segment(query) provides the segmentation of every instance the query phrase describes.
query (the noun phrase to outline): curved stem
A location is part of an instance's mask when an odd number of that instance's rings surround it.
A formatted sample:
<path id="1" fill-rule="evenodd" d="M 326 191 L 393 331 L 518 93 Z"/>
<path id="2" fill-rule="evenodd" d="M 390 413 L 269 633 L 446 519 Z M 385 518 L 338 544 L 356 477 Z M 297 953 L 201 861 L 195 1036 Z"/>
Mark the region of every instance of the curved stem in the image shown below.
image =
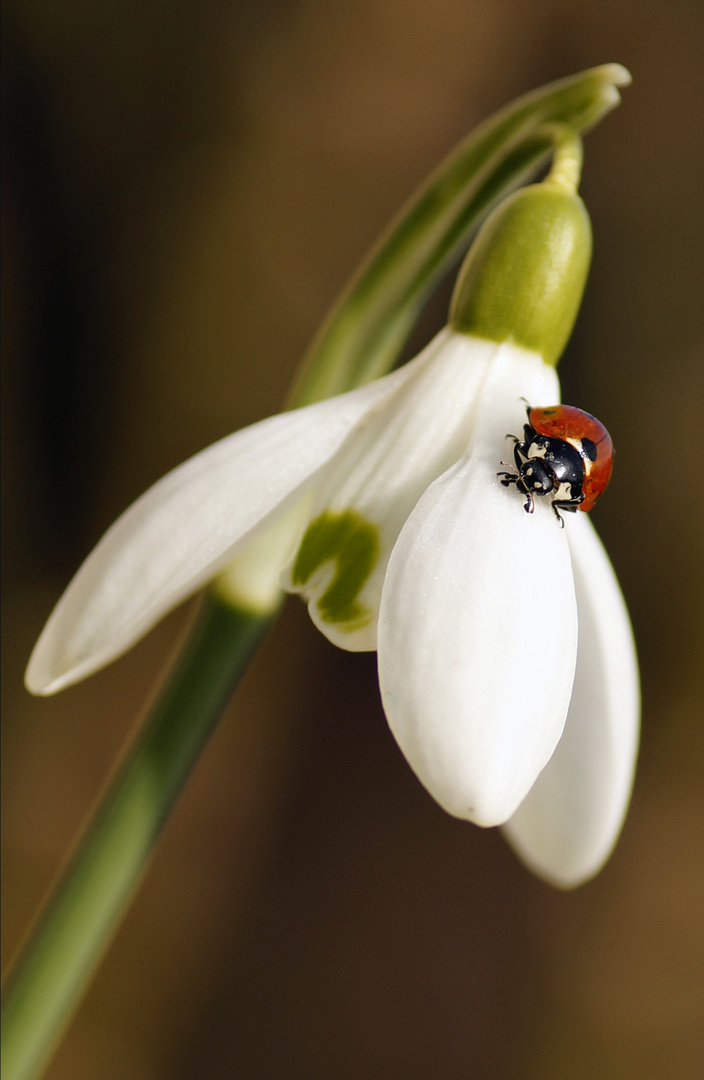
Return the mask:
<path id="1" fill-rule="evenodd" d="M 2 1071 L 4 1080 L 29 1080 L 39 1073 L 63 1030 L 119 924 L 120 917 L 140 881 L 159 832 L 234 689 L 274 616 L 247 613 L 224 604 L 214 593 L 207 595 L 175 667 L 147 714 L 145 724 L 110 785 L 76 851 L 60 879 L 25 951 L 21 954 L 3 1004 Z"/>
<path id="2" fill-rule="evenodd" d="M 451 266 L 459 260 L 475 228 L 500 200 L 536 173 L 555 149 L 555 127 L 569 128 L 578 134 L 592 127 L 620 102 L 618 87 L 630 83 L 630 74 L 618 64 L 606 64 L 550 84 L 517 99 L 482 123 L 441 163 L 390 224 L 334 306 L 307 354 L 288 404 L 291 409 L 362 385 L 392 369 L 426 300 Z"/>
<path id="3" fill-rule="evenodd" d="M 555 124 L 551 129 L 555 147 L 553 161 L 548 175 L 545 182 L 553 184 L 572 194 L 576 193 L 580 183 L 583 160 L 583 147 L 582 142 L 577 133 L 570 126 L 562 124 Z"/>

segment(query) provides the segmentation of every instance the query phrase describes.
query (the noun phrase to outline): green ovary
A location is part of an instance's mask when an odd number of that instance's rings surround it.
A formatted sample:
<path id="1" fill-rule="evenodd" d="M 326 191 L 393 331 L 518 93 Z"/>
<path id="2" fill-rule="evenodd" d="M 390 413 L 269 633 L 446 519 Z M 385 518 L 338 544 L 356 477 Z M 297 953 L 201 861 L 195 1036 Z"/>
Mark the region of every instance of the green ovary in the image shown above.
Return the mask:
<path id="1" fill-rule="evenodd" d="M 372 611 L 358 600 L 358 596 L 378 561 L 380 550 L 379 529 L 354 509 L 338 513 L 327 511 L 311 522 L 302 540 L 291 575 L 293 586 L 304 586 L 321 566 L 331 561 L 337 565 L 331 582 L 316 602 L 321 618 L 330 623 L 347 623 L 350 630 L 360 628 L 369 623 L 373 616 Z"/>

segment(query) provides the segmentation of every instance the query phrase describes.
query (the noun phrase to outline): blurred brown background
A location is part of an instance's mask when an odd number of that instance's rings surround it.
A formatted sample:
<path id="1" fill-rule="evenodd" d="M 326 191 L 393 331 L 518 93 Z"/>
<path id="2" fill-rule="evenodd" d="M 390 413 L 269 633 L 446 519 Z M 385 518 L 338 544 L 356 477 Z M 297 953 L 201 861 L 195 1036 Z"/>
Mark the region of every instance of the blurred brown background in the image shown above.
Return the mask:
<path id="1" fill-rule="evenodd" d="M 340 654 L 314 633 L 301 604 L 290 602 L 178 804 L 145 882 L 48 1076 L 53 1080 L 274 1080 L 426 1080 L 691 1079 L 704 1075 L 703 517 L 702 512 L 704 184 L 704 8 L 699 0 L 491 0 L 242 0 L 121 0 L 6 0 L 4 11 L 4 579 L 4 948 L 8 958 L 71 842 L 189 613 L 178 611 L 120 663 L 52 700 L 32 700 L 20 680 L 33 640 L 71 573 L 116 514 L 164 471 L 227 432 L 276 410 L 307 342 L 340 287 L 400 202 L 471 126 L 521 92 L 597 63 L 620 60 L 635 76 L 622 105 L 587 140 L 583 193 L 594 219 L 595 257 L 584 309 L 561 369 L 565 396 L 600 416 L 619 447 L 615 480 L 595 515 L 631 607 L 643 667 L 644 735 L 633 806 L 617 853 L 599 878 L 573 893 L 559 893 L 530 877 L 499 836 L 449 819 L 427 797 L 396 750 L 379 707 L 373 657 Z M 418 341 L 442 324 L 447 290 L 430 310 Z"/>

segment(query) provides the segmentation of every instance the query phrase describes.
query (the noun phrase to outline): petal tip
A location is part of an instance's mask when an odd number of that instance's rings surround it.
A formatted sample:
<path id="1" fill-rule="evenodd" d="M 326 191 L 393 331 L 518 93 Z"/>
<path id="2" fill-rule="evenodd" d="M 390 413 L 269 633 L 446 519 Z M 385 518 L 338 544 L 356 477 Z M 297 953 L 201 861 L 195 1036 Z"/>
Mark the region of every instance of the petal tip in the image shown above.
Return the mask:
<path id="1" fill-rule="evenodd" d="M 24 684 L 27 691 L 35 696 L 51 696 L 71 683 L 76 680 L 71 677 L 72 672 L 56 671 L 52 670 L 52 665 L 47 662 L 45 655 L 46 650 L 42 647 L 41 637 L 31 656 L 26 669 L 24 679 Z"/>
<path id="2" fill-rule="evenodd" d="M 528 849 L 521 836 L 514 831 L 510 821 L 504 826 L 503 833 L 511 848 L 523 864 L 537 877 L 546 883 L 564 891 L 570 891 L 587 883 L 599 874 L 610 857 L 616 840 L 611 843 L 607 850 L 602 849 L 586 856 L 575 847 L 558 853 L 553 852 L 543 857 Z"/>
<path id="3" fill-rule="evenodd" d="M 615 62 L 603 65 L 599 70 L 608 82 L 617 87 L 625 87 L 632 83 L 632 76 L 630 72 L 625 66 Z"/>

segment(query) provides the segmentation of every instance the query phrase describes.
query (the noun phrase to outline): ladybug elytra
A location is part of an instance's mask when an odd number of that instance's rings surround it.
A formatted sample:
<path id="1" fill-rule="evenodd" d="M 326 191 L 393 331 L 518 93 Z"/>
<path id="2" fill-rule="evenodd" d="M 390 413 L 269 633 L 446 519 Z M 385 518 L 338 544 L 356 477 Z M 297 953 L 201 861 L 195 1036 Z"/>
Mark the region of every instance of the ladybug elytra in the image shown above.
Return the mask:
<path id="1" fill-rule="evenodd" d="M 513 434 L 506 437 L 514 440 L 515 471 L 497 473 L 505 487 L 514 484 L 526 498 L 524 508 L 527 513 L 534 512 L 534 497 L 552 494 L 552 508 L 562 528 L 564 524 L 560 511 L 590 511 L 608 483 L 612 471 L 613 445 L 607 430 L 595 417 L 573 406 L 557 405 L 538 408 L 527 407 L 528 422 L 524 426 L 523 441 Z M 500 462 L 510 468 L 508 462 Z"/>

